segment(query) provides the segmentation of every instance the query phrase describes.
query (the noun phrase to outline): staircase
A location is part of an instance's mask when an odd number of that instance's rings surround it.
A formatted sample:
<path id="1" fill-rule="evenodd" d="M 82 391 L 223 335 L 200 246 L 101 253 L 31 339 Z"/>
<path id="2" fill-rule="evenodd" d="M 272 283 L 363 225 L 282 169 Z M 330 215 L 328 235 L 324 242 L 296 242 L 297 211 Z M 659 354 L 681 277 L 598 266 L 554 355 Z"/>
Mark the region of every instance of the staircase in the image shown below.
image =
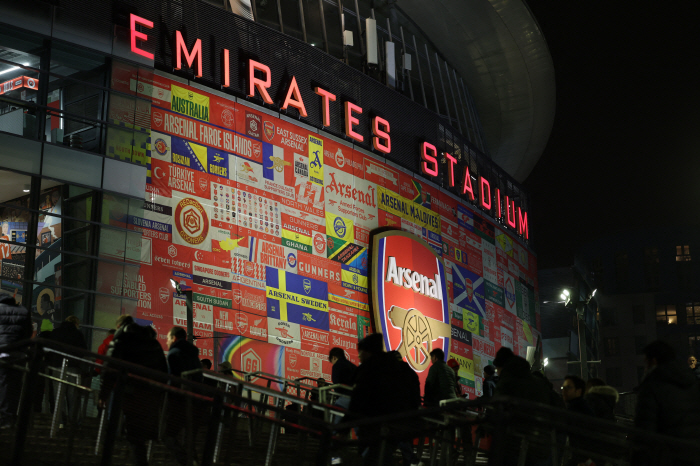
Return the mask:
<path id="1" fill-rule="evenodd" d="M 95 455 L 95 447 L 99 424 L 99 418 L 86 418 L 80 426 L 75 427 L 74 437 L 71 445 L 71 426 L 62 427 L 54 438 L 50 438 L 51 417 L 46 414 L 34 414 L 29 430 L 22 464 L 29 466 L 53 466 L 64 465 L 77 466 L 100 465 L 102 460 L 101 454 Z M 267 456 L 270 424 L 264 423 L 254 428 L 253 445 L 249 446 L 248 419 L 239 418 L 238 427 L 232 436 L 229 428 L 224 429 L 222 437 L 221 448 L 216 464 L 223 464 L 228 452 L 231 465 L 264 465 Z M 275 454 L 272 458 L 272 465 L 288 465 L 315 464 L 315 455 L 319 445 L 317 439 L 295 433 L 281 433 L 278 438 Z M 149 465 L 176 466 L 175 458 L 162 442 L 153 441 Z M 9 465 L 15 441 L 14 429 L 2 429 L 0 433 L 0 466 Z M 116 442 L 111 462 L 114 466 L 133 465 L 130 448 L 122 434 Z M 195 443 L 200 459 L 207 429 L 201 429 Z"/>

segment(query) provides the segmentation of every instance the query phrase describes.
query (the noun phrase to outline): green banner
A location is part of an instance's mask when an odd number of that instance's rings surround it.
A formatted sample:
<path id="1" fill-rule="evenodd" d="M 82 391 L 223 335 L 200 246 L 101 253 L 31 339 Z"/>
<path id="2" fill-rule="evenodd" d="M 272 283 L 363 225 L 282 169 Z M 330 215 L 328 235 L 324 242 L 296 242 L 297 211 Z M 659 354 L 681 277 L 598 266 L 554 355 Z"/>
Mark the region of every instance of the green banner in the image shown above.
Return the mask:
<path id="1" fill-rule="evenodd" d="M 232 300 L 216 297 L 201 294 L 193 293 L 193 302 L 197 302 L 222 308 L 232 309 Z"/>

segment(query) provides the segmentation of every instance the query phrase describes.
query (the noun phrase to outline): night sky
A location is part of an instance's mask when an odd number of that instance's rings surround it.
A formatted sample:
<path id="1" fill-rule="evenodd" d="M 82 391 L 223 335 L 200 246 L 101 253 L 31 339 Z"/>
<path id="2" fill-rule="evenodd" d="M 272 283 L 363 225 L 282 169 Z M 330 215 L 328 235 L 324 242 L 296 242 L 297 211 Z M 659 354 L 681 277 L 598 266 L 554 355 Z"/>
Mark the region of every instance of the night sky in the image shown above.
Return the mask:
<path id="1" fill-rule="evenodd" d="M 575 248 L 594 239 L 621 231 L 654 225 L 700 224 L 700 4 L 694 1 L 654 2 L 649 1 L 583 2 L 568 0 L 526 0 L 545 34 L 553 59 L 556 76 L 557 106 L 553 129 L 547 147 L 524 185 L 531 195 L 530 229 L 540 269 L 572 265 Z"/>

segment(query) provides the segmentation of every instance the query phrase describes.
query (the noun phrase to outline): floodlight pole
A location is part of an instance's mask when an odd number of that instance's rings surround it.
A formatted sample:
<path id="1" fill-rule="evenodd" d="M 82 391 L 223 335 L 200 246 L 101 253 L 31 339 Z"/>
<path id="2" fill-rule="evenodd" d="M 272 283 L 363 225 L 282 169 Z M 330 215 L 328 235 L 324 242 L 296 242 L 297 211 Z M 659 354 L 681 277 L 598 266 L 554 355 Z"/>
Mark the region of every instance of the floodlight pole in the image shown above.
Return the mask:
<path id="1" fill-rule="evenodd" d="M 580 301 L 576 303 L 577 325 L 579 345 L 579 358 L 581 378 L 586 382 L 588 379 L 588 370 L 586 338 L 586 327 L 584 318 L 585 304 Z"/>

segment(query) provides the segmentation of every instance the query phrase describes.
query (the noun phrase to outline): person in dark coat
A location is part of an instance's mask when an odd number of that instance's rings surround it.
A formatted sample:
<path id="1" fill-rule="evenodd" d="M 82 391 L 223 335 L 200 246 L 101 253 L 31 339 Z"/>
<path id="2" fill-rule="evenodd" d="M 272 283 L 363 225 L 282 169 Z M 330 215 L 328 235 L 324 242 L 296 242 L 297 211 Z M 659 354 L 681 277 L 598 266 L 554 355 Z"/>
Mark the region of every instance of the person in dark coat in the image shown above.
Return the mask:
<path id="1" fill-rule="evenodd" d="M 675 353 L 672 347 L 663 341 L 654 341 L 644 348 L 646 372 L 637 392 L 637 403 L 635 413 L 635 427 L 651 432 L 697 442 L 700 437 L 700 396 L 698 396 L 698 382 L 693 373 L 680 361 L 676 360 Z M 660 464 L 668 459 L 662 457 L 659 448 L 650 447 L 643 439 L 631 464 L 640 465 Z M 691 464 L 677 461 L 673 464 Z"/>
<path id="2" fill-rule="evenodd" d="M 87 350 L 87 344 L 83 333 L 79 330 L 80 322 L 77 316 L 71 315 L 64 320 L 60 325 L 50 333 L 50 340 L 85 350 Z M 61 368 L 64 357 L 55 353 L 50 353 L 47 357 L 50 366 Z M 74 359 L 68 357 L 68 362 L 67 366 L 73 368 L 79 368 L 81 364 Z"/>
<path id="3" fill-rule="evenodd" d="M 417 377 L 410 376 L 405 363 L 400 362 L 391 354 L 383 352 L 383 334 L 376 333 L 369 335 L 358 343 L 358 350 L 361 363 L 356 372 L 354 386 L 347 416 L 348 420 L 370 417 L 383 416 L 396 413 L 414 410 L 420 408 L 420 385 Z M 365 464 L 373 465 L 378 463 L 381 443 L 379 426 L 362 427 L 358 432 L 358 438 L 366 447 L 363 456 Z M 391 443 L 385 450 L 386 457 L 384 461 L 391 461 L 391 455 L 395 449 L 396 445 Z M 403 390 L 396 390 L 396 386 L 402 386 Z"/>
<path id="4" fill-rule="evenodd" d="M 586 386 L 586 382 L 578 376 L 572 375 L 567 375 L 562 386 L 562 396 L 569 411 L 581 414 L 593 416 L 595 415 L 592 408 L 584 398 L 584 394 Z"/>
<path id="5" fill-rule="evenodd" d="M 61 324 L 52 331 L 50 336 L 50 340 L 60 343 L 85 350 L 87 350 L 87 344 L 84 336 L 80 329 L 80 321 L 77 316 L 71 315 L 64 320 Z M 78 401 L 78 397 L 81 393 L 77 392 L 75 387 L 68 385 L 64 385 L 65 395 L 61 404 L 62 419 L 65 424 L 70 416 L 77 421 L 81 406 Z M 80 363 L 77 359 L 67 357 L 66 372 L 73 375 L 74 377 L 69 376 L 64 380 L 82 385 L 86 382 L 83 378 L 89 371 L 88 367 Z M 64 362 L 64 357 L 56 353 L 47 353 L 47 359 L 49 366 L 60 369 Z M 54 382 L 54 391 L 58 392 L 60 382 Z"/>
<path id="6" fill-rule="evenodd" d="M 584 397 L 586 382 L 578 376 L 572 375 L 567 375 L 564 380 L 562 387 L 562 396 L 565 402 L 568 411 L 588 416 L 595 416 L 594 411 Z M 575 466 L 588 460 L 589 456 L 581 450 L 591 451 L 594 447 L 591 442 L 580 435 L 569 433 L 569 440 L 572 451 L 571 457 L 567 464 L 570 466 Z"/>
<path id="7" fill-rule="evenodd" d="M 541 378 L 534 376 L 531 372 L 529 363 L 523 358 L 516 355 L 508 347 L 502 347 L 496 354 L 493 364 L 497 369 L 499 376 L 494 395 L 494 402 L 501 396 L 506 396 L 544 404 L 551 405 L 550 389 L 546 382 Z M 504 464 L 509 466 L 518 464 L 521 443 L 520 438 L 508 435 L 505 443 L 504 456 Z M 527 466 L 540 464 L 549 457 L 550 451 L 541 445 L 531 444 L 528 450 L 526 461 Z"/>
<path id="8" fill-rule="evenodd" d="M 13 296 L 4 292 L 0 292 L 0 358 L 8 361 L 19 355 L 14 352 L 7 353 L 2 350 L 4 346 L 30 338 L 33 332 L 31 313 L 25 308 L 17 304 Z M 13 426 L 15 421 L 21 392 L 22 378 L 22 372 L 0 366 L 0 429 L 8 428 Z"/>
<path id="9" fill-rule="evenodd" d="M 591 378 L 586 383 L 586 393 L 584 397 L 593 411 L 596 417 L 616 422 L 614 410 L 619 399 L 619 393 L 615 388 L 606 384 L 602 379 L 596 378 Z"/>
<path id="10" fill-rule="evenodd" d="M 167 341 L 169 350 L 167 356 L 169 374 L 180 378 L 184 372 L 196 370 L 203 368 L 199 359 L 199 349 L 187 340 L 186 330 L 180 327 L 174 327 L 168 332 Z M 174 455 L 179 465 L 188 465 L 187 452 L 178 438 L 188 424 L 188 401 L 185 395 L 170 393 L 168 404 L 168 414 L 165 443 Z M 204 423 L 208 414 L 205 408 L 195 401 L 191 402 L 192 410 L 191 416 L 192 422 L 190 426 L 193 439 L 195 437 L 199 427 Z M 202 382 L 202 373 L 198 372 L 187 377 L 196 382 Z M 193 451 L 191 456 L 193 459 L 195 455 Z"/>
<path id="11" fill-rule="evenodd" d="M 357 366 L 346 358 L 344 350 L 339 347 L 333 347 L 329 353 L 329 360 L 332 365 L 331 378 L 332 384 L 340 384 L 349 386 L 353 386 Z M 350 403 L 350 390 L 338 389 L 337 392 L 349 396 L 339 396 L 335 403 L 338 406 L 347 409 Z"/>
<path id="12" fill-rule="evenodd" d="M 146 441 L 158 438 L 159 417 L 163 396 L 163 391 L 132 379 L 127 379 L 127 384 L 124 389 L 122 410 L 125 418 L 126 437 L 131 446 L 135 465 L 140 466 L 148 465 Z M 150 327 L 146 327 L 136 324 L 130 315 L 119 316 L 116 324 L 117 330 L 107 352 L 107 356 L 143 366 L 151 370 L 167 373 L 168 365 L 160 343 L 156 339 L 156 332 Z M 101 376 L 101 388 L 98 402 L 100 407 L 111 405 L 112 397 L 118 374 L 116 370 L 110 370 L 113 364 L 105 362 Z M 120 416 L 119 412 L 109 409 L 109 416 Z"/>
<path id="13" fill-rule="evenodd" d="M 647 371 L 638 389 L 635 419 L 635 426 L 645 430 L 681 438 L 697 440 L 700 436 L 700 396 L 698 396 L 698 383 L 693 373 L 676 360 L 674 351 L 666 342 L 656 341 L 651 343 L 644 348 L 645 359 Z"/>
<path id="14" fill-rule="evenodd" d="M 445 362 L 445 358 L 444 351 L 439 348 L 431 350 L 430 355 L 432 364 L 430 368 L 425 382 L 424 397 L 424 403 L 426 407 L 434 407 L 439 406 L 440 401 L 455 398 L 456 388 L 457 383 L 454 372 Z"/>
<path id="15" fill-rule="evenodd" d="M 566 409 L 566 405 L 560 393 L 554 389 L 552 382 L 548 379 L 542 371 L 538 370 L 535 370 L 530 373 L 534 376 L 543 380 L 548 388 L 550 397 L 549 405 L 555 407 Z"/>
<path id="16" fill-rule="evenodd" d="M 496 374 L 496 368 L 492 365 L 488 365 L 483 368 L 483 373 L 484 377 L 482 389 L 482 399 L 485 400 L 492 398 L 495 393 L 496 387 L 498 381 L 498 377 Z"/>

